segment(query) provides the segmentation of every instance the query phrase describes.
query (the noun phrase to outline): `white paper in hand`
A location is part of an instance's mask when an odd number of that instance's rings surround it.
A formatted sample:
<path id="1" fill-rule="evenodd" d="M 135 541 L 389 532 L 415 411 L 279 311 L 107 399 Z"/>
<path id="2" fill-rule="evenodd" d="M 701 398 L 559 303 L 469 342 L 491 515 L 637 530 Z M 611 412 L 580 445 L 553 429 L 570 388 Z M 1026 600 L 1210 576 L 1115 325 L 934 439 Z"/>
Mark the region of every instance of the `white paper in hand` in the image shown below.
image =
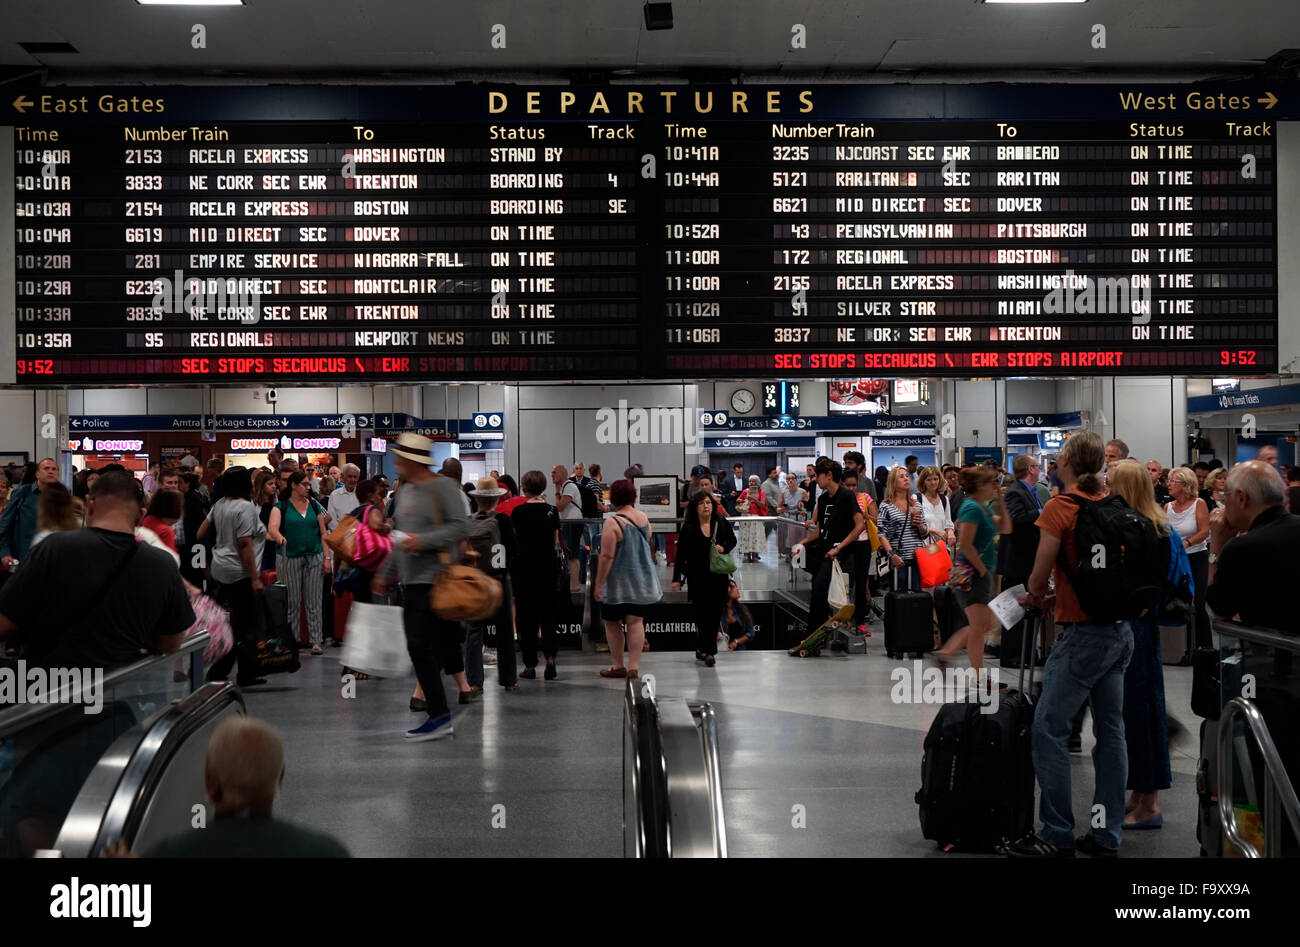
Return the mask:
<path id="1" fill-rule="evenodd" d="M 1022 620 L 1025 614 L 1025 610 L 1018 600 L 1027 595 L 1025 587 L 1021 584 L 1005 590 L 990 602 L 989 606 L 1004 628 L 1010 628 Z"/>
<path id="2" fill-rule="evenodd" d="M 341 662 L 345 667 L 364 673 L 384 677 L 403 677 L 412 670 L 402 620 L 402 609 L 398 607 L 354 602 L 349 613 L 346 636 Z"/>

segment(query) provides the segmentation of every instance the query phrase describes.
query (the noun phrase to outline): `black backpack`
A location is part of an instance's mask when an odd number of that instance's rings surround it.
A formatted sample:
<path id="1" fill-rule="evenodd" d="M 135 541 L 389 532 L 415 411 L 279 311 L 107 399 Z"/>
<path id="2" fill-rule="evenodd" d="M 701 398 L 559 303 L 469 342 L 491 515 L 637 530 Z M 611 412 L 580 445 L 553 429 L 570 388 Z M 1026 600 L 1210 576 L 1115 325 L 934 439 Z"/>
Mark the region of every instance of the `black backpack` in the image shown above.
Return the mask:
<path id="1" fill-rule="evenodd" d="M 1160 535 L 1152 521 L 1127 505 L 1122 498 L 1114 494 L 1095 501 L 1072 494 L 1061 494 L 1062 498 L 1075 502 L 1079 509 L 1074 535 L 1078 563 L 1072 569 L 1062 551 L 1060 561 L 1084 611 L 1095 621 L 1106 623 L 1152 616 L 1164 600 L 1171 553 L 1168 539 Z"/>
<path id="2" fill-rule="evenodd" d="M 600 518 L 602 514 L 599 505 L 599 498 L 595 490 L 587 484 L 591 482 L 575 478 L 569 479 L 577 486 L 580 494 L 582 515 L 585 519 Z"/>

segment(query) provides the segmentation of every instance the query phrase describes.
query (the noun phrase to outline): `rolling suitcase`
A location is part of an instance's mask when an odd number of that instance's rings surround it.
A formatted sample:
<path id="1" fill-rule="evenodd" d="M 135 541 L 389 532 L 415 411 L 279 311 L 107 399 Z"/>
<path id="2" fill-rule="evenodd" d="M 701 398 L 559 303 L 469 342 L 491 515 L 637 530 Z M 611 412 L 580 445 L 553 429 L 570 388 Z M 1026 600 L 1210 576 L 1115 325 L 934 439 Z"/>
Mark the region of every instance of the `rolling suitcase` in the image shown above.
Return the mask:
<path id="1" fill-rule="evenodd" d="M 1186 625 L 1169 626 L 1160 624 L 1159 629 L 1161 648 L 1162 665 L 1177 666 L 1189 665 L 1191 658 L 1188 645 L 1190 634 L 1190 627 Z"/>
<path id="2" fill-rule="evenodd" d="M 898 569 L 894 573 L 894 587 L 885 594 L 884 622 L 886 654 L 892 658 L 901 658 L 910 655 L 917 658 L 933 649 L 933 629 L 932 612 L 935 604 L 929 593 L 913 589 L 901 590 L 897 589 L 898 573 Z"/>
<path id="3" fill-rule="evenodd" d="M 1026 668 L 1032 689 L 1033 671 L 1028 653 L 1041 625 L 1041 619 L 1026 617 L 1033 633 L 1025 635 L 1018 689 L 1001 692 L 995 713 L 986 713 L 977 701 L 948 703 L 940 709 L 925 739 L 922 766 L 922 786 L 916 794 L 923 837 L 936 841 L 945 851 L 1003 851 L 1008 844 L 1032 832 L 1034 804 L 1034 773 L 1032 759 L 1033 700 L 1025 689 Z"/>
<path id="4" fill-rule="evenodd" d="M 933 601 L 938 627 L 941 642 L 946 643 L 950 637 L 963 627 L 967 622 L 964 611 L 961 607 L 952 588 L 946 584 L 932 588 Z"/>

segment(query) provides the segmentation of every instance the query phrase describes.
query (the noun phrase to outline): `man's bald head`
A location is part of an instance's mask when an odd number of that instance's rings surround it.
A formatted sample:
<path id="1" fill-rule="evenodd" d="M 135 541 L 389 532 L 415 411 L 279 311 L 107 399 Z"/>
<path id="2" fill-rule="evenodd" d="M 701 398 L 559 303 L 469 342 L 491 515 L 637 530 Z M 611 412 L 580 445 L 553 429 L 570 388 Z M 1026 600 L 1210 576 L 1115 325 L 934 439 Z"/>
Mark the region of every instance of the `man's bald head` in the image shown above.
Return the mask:
<path id="1" fill-rule="evenodd" d="M 229 718 L 217 727 L 209 743 L 206 759 L 206 790 L 218 814 L 248 809 L 257 814 L 269 814 L 284 773 L 283 743 L 278 733 L 268 723 L 252 718 L 238 716 Z"/>
<path id="2" fill-rule="evenodd" d="M 462 466 L 459 460 L 453 457 L 446 457 L 443 462 L 440 473 L 453 479 L 459 482 L 462 478 L 463 472 Z"/>
<path id="3" fill-rule="evenodd" d="M 1227 476 L 1226 491 L 1231 492 L 1242 491 L 1253 505 L 1261 507 L 1277 506 L 1283 504 L 1285 486 L 1276 469 L 1265 461 L 1256 460 L 1236 464 Z"/>

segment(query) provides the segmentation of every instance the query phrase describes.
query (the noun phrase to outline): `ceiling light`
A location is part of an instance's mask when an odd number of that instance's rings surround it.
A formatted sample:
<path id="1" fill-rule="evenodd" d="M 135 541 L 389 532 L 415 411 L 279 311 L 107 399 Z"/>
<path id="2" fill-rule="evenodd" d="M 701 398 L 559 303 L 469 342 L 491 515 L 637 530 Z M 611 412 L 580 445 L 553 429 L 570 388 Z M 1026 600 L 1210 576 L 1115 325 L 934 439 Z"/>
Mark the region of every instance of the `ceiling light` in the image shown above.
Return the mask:
<path id="1" fill-rule="evenodd" d="M 1089 0 L 982 0 L 983 3 L 990 4 L 1053 4 L 1076 3 L 1085 3 Z"/>
<path id="2" fill-rule="evenodd" d="M 244 0 L 135 0 L 140 5 L 165 5 L 188 6 L 226 6 L 243 5 Z"/>

